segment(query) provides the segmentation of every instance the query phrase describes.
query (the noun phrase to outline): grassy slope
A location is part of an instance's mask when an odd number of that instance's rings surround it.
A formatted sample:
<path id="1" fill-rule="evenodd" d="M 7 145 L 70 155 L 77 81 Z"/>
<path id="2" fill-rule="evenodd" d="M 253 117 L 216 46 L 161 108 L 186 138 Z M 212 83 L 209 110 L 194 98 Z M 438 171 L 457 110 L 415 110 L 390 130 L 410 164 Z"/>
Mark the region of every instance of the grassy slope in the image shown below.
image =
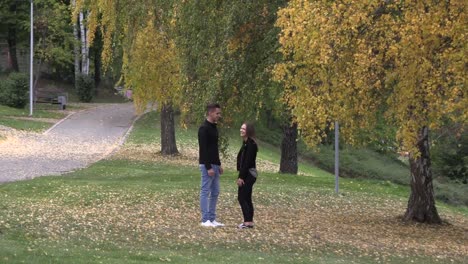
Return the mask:
<path id="1" fill-rule="evenodd" d="M 340 151 L 340 177 L 372 179 L 408 186 L 410 181 L 410 173 L 408 165 L 403 162 L 395 155 L 389 154 L 385 155 L 367 148 L 360 148 L 348 146 L 344 146 Z M 467 184 L 454 183 L 442 178 L 435 178 L 433 182 L 434 186 L 436 199 L 442 202 L 457 206 L 468 206 L 468 196 L 466 195 L 468 188 Z M 332 145 L 323 145 L 316 149 L 307 148 L 303 141 L 298 141 L 298 151 L 305 164 L 313 164 L 322 169 L 333 173 L 334 169 L 334 150 Z M 274 129 L 267 129 L 262 124 L 258 124 L 259 134 L 261 138 L 274 145 L 279 146 L 281 141 L 281 133 Z"/>
<path id="2" fill-rule="evenodd" d="M 151 113 L 140 120 L 123 151 L 125 155 L 99 162 L 88 168 L 60 177 L 42 177 L 33 180 L 0 185 L 0 263 L 64 263 L 158 263 L 162 262 L 193 263 L 430 263 L 448 262 L 461 263 L 467 257 L 463 225 L 467 223 L 467 211 L 439 205 L 442 217 L 453 224 L 436 227 L 401 223 L 397 217 L 403 213 L 409 188 L 387 182 L 357 179 L 341 179 L 342 196 L 333 194 L 334 184 L 333 175 L 304 164 L 300 166 L 302 176 L 280 175 L 273 172 L 262 172 L 254 192 L 257 228 L 245 232 L 236 230 L 235 225 L 240 221 L 240 211 L 236 201 L 235 172 L 229 168 L 221 180 L 222 190 L 218 211 L 221 218 L 228 226 L 221 229 L 205 229 L 199 226 L 198 198 L 199 176 L 194 160 L 186 150 L 196 145 L 196 130 L 178 130 L 179 149 L 183 152 L 181 159 L 172 164 L 155 154 L 156 148 L 143 153 L 148 160 L 134 160 L 146 146 L 157 145 L 159 138 L 154 132 L 158 125 L 155 114 Z M 277 161 L 280 157 L 273 147 L 263 144 L 258 159 Z"/>

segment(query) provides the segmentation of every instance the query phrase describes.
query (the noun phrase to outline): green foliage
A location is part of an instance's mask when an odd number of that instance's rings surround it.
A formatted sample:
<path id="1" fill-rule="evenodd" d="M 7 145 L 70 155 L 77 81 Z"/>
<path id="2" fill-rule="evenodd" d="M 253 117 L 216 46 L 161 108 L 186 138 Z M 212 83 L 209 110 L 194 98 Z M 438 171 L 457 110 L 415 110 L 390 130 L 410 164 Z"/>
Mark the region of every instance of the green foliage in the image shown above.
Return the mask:
<path id="1" fill-rule="evenodd" d="M 437 140 L 436 144 L 432 149 L 431 154 L 433 163 L 434 173 L 436 177 L 447 177 L 452 180 L 466 184 L 468 183 L 468 133 L 465 131 L 457 136 L 451 135 L 445 136 Z"/>
<path id="2" fill-rule="evenodd" d="M 468 185 L 464 184 L 449 182 L 445 182 L 439 178 L 434 181 L 434 192 L 436 199 L 445 203 L 462 207 L 463 206 L 468 206 L 468 196 L 466 195 L 468 192 Z"/>
<path id="3" fill-rule="evenodd" d="M 29 1 L 18 1 L 0 0 L 0 38 L 6 37 L 3 35 L 8 33 L 8 28 L 15 28 L 16 30 L 17 44 L 27 40 L 28 32 L 28 28 L 27 24 L 29 21 L 29 11 L 30 5 Z"/>
<path id="4" fill-rule="evenodd" d="M 221 64 L 226 53 L 225 37 L 227 28 L 225 27 L 227 18 L 223 13 L 224 2 L 204 0 L 199 2 L 193 1 L 188 1 L 180 6 L 179 14 L 177 18 L 176 29 L 177 34 L 176 43 L 182 54 L 181 69 L 185 77 L 185 83 L 183 89 L 184 96 L 191 99 L 183 103 L 183 111 L 189 113 L 191 118 L 196 120 L 194 124 L 200 123 L 205 114 L 205 107 L 207 103 L 214 102 L 221 103 L 224 110 L 225 105 L 219 99 L 219 92 L 222 81 L 222 69 Z"/>
<path id="5" fill-rule="evenodd" d="M 75 84 L 76 91 L 80 101 L 85 102 L 90 102 L 92 99 L 94 95 L 95 89 L 95 84 L 94 80 L 91 76 L 87 75 L 80 74 L 76 79 Z"/>
<path id="6" fill-rule="evenodd" d="M 263 108 L 272 109 L 275 104 L 280 90 L 279 85 L 271 80 L 271 68 L 281 57 L 277 50 L 278 42 L 277 38 L 278 30 L 274 25 L 278 8 L 286 3 L 284 1 L 205 1 L 188 1 L 181 6 L 177 21 L 177 37 L 176 42 L 182 53 L 182 71 L 185 76 L 184 92 L 185 98 L 191 98 L 183 103 L 182 110 L 198 121 L 203 118 L 205 105 L 209 102 L 219 102 L 223 109 L 223 123 L 227 126 L 236 125 L 246 119 L 253 120 L 257 118 L 259 110 Z"/>
<path id="7" fill-rule="evenodd" d="M 0 83 L 0 104 L 16 108 L 24 108 L 27 102 L 29 85 L 28 84 L 28 75 L 21 73 L 11 73 L 8 77 Z"/>
<path id="8" fill-rule="evenodd" d="M 73 47 L 74 39 L 71 24 L 69 7 L 66 2 L 57 0 L 37 0 L 33 2 L 35 6 L 34 18 L 35 52 L 35 58 L 41 62 L 45 62 L 52 68 L 51 71 L 63 71 L 63 69 L 69 69 L 73 61 Z"/>

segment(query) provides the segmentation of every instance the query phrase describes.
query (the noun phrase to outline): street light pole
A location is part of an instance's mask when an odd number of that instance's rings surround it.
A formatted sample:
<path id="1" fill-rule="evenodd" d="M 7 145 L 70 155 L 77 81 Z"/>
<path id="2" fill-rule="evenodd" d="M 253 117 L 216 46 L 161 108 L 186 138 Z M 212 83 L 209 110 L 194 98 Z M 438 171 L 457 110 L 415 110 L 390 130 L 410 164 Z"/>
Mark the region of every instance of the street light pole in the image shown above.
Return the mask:
<path id="1" fill-rule="evenodd" d="M 338 195 L 339 191 L 339 125 L 338 121 L 335 121 L 335 163 L 335 191 Z"/>
<path id="2" fill-rule="evenodd" d="M 34 46 L 33 33 L 34 29 L 33 28 L 33 0 L 30 0 L 30 114 L 28 115 L 32 116 L 33 114 L 33 51 L 34 53 L 33 44 Z"/>

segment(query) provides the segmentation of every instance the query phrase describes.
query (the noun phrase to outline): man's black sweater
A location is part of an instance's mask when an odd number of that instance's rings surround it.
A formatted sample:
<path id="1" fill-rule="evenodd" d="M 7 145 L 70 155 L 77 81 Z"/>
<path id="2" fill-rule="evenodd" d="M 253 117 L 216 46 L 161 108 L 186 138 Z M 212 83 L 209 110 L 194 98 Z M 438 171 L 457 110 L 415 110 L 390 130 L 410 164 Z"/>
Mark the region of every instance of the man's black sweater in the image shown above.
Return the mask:
<path id="1" fill-rule="evenodd" d="M 219 135 L 218 134 L 217 125 L 206 120 L 200 127 L 198 131 L 199 153 L 199 164 L 204 164 L 207 170 L 211 169 L 211 164 L 217 165 L 221 165 L 220 158 L 219 159 L 218 139 Z"/>

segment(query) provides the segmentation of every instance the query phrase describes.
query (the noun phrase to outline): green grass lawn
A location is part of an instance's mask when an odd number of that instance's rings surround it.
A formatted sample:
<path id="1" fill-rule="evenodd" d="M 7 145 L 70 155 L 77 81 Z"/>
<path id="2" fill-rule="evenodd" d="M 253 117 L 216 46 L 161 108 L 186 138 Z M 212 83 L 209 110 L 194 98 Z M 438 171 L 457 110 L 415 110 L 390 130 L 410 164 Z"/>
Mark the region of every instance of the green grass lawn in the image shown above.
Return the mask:
<path id="1" fill-rule="evenodd" d="M 33 131 L 43 131 L 47 129 L 53 125 L 53 124 L 45 122 L 36 121 L 28 120 L 21 120 L 9 118 L 0 117 L 0 125 L 1 125 L 13 128 L 20 130 Z"/>
<path id="2" fill-rule="evenodd" d="M 54 120 L 58 121 L 66 116 L 66 113 L 58 111 L 51 111 L 48 109 L 39 109 L 41 110 L 34 109 L 32 118 L 29 115 L 29 110 L 28 106 L 23 109 L 18 109 L 0 105 L 0 125 L 9 127 L 20 130 L 33 131 L 43 131 L 47 129 L 53 125 L 55 121 Z M 48 122 L 42 121 L 45 119 L 49 119 Z"/>
<path id="3" fill-rule="evenodd" d="M 0 263 L 270 263 L 464 263 L 468 255 L 466 232 L 468 212 L 464 206 L 455 208 L 438 203 L 439 214 L 446 221 L 443 225 L 433 226 L 401 222 L 409 193 L 409 188 L 386 181 L 358 179 L 340 179 L 340 196 L 334 193 L 334 176 L 305 163 L 300 164 L 300 175 L 282 175 L 275 173 L 279 153 L 273 147 L 262 143 L 259 155 L 260 175 L 254 189 L 255 218 L 256 226 L 253 230 L 237 230 L 236 226 L 242 219 L 237 200 L 236 173 L 233 169 L 233 155 L 237 150 L 237 140 L 233 139 L 228 155 L 223 159 L 227 172 L 222 176 L 218 210 L 219 219 L 227 225 L 223 228 L 209 229 L 201 227 L 198 200 L 200 178 L 196 158 L 196 129 L 184 130 L 178 129 L 178 145 L 182 155 L 172 158 L 161 157 L 157 152 L 159 140 L 157 114 L 150 113 L 139 120 L 124 147 L 113 157 L 96 163 L 89 167 L 60 177 L 53 176 L 0 185 Z"/>
<path id="4" fill-rule="evenodd" d="M 25 107 L 24 109 L 20 109 L 8 107 L 6 106 L 0 105 L 0 116 L 22 117 L 28 117 L 29 115 L 29 106 Z M 35 109 L 33 113 L 33 117 L 38 118 L 46 118 L 59 119 L 64 118 L 65 114 L 59 111 L 37 110 Z"/>

